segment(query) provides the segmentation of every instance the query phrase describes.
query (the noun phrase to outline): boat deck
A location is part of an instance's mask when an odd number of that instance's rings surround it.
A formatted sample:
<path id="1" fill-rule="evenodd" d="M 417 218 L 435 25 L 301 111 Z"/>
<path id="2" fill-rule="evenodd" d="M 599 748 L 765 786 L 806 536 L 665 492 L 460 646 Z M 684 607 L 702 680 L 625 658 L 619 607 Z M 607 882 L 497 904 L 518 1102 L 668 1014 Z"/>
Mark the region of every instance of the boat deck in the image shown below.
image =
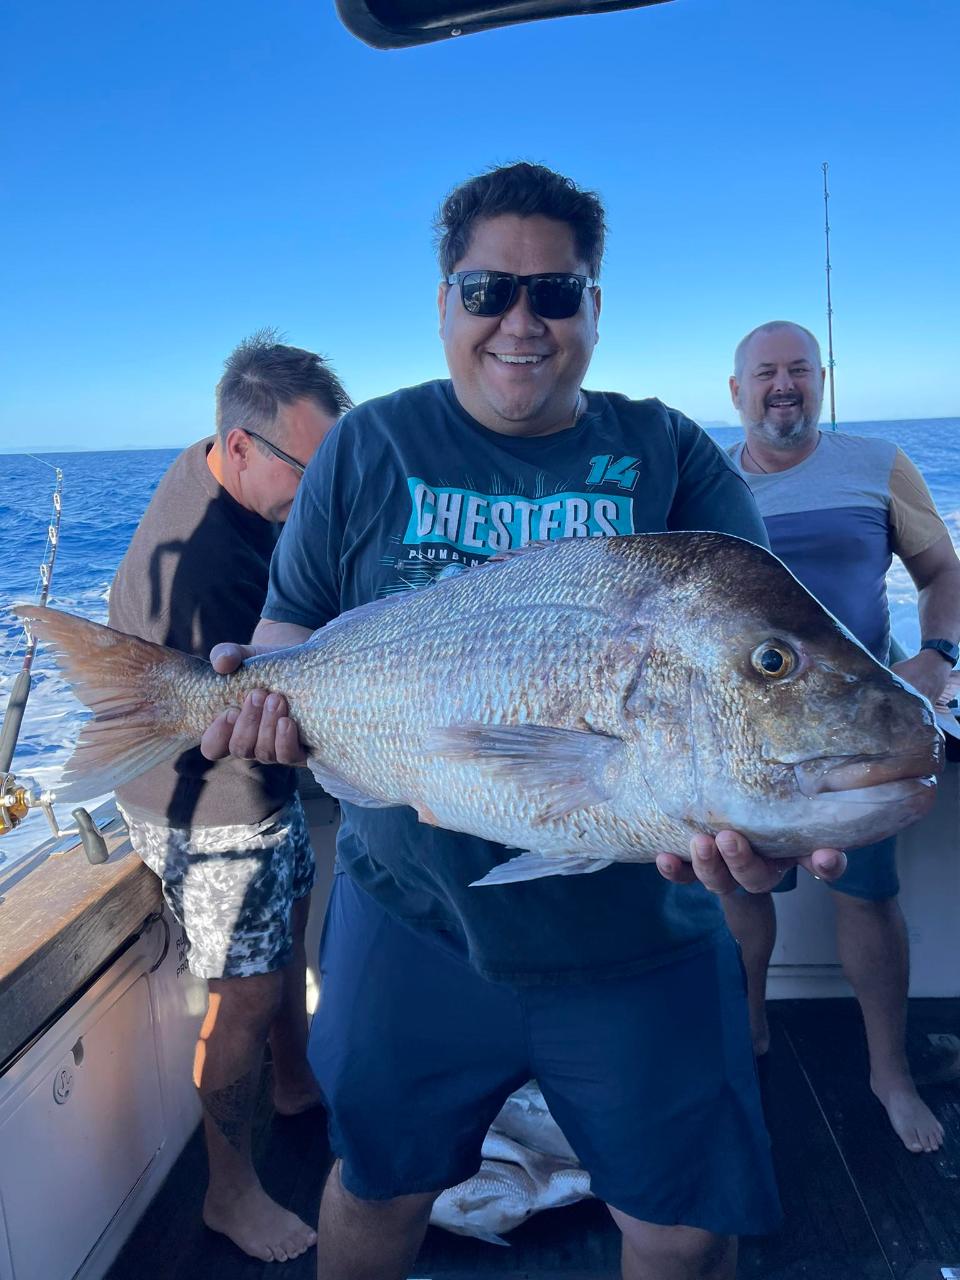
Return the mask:
<path id="1" fill-rule="evenodd" d="M 748 1280 L 939 1280 L 960 1264 L 960 1082 L 923 1090 L 948 1133 L 943 1151 L 935 1156 L 913 1156 L 902 1147 L 866 1086 L 866 1056 L 858 1010 L 852 1000 L 781 1001 L 772 1005 L 772 1048 L 760 1072 L 786 1219 L 776 1235 L 742 1241 L 738 1277 Z M 510 1234 L 509 1250 L 431 1229 L 411 1276 L 429 1280 L 469 1280 L 491 1274 L 510 1280 L 610 1280 L 618 1275 L 618 1236 L 604 1209 L 593 1201 L 538 1215 Z M 314 1280 L 315 1252 L 286 1264 L 266 1264 L 249 1259 L 201 1224 L 200 1211 L 206 1172 L 202 1141 L 198 1131 L 109 1273 L 106 1280 L 262 1280 Z M 265 1086 L 256 1131 L 257 1163 L 268 1191 L 309 1221 L 314 1221 L 329 1158 L 321 1115 L 280 1121 L 272 1117 Z M 911 1038 L 921 1044 L 928 1034 L 960 1032 L 960 1000 L 911 1000 Z"/>

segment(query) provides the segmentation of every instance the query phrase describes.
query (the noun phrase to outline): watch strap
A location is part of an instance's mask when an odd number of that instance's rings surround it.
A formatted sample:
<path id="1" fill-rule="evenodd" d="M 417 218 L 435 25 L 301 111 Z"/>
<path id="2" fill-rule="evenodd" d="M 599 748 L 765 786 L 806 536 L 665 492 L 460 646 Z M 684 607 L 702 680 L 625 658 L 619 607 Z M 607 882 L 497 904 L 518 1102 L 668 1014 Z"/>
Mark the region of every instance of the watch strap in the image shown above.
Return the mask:
<path id="1" fill-rule="evenodd" d="M 929 649 L 936 651 L 954 668 L 960 660 L 960 647 L 956 644 L 942 638 L 932 638 L 921 641 L 920 650 Z"/>

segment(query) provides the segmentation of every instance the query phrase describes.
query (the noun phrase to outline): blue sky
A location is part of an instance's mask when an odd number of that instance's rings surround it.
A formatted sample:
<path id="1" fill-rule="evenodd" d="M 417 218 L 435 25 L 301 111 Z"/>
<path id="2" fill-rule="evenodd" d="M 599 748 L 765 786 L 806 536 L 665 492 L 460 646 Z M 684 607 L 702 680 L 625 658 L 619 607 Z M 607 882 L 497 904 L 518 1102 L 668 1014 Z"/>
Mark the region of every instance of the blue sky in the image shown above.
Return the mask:
<path id="1" fill-rule="evenodd" d="M 328 0 L 165 0 L 164 4 L 19 2 L 7 9 L 0 56 L 3 268 L 0 319 L 0 448 L 177 446 L 209 430 L 221 361 L 238 339 L 265 324 L 330 357 L 357 400 L 444 373 L 436 325 L 431 220 L 441 196 L 460 179 L 496 163 L 526 157 L 558 168 L 604 196 L 610 225 L 601 340 L 586 385 L 661 398 L 703 421 L 734 420 L 725 389 L 734 345 L 744 331 L 767 318 L 790 317 L 824 333 L 822 160 L 830 161 L 838 415 L 843 420 L 960 415 L 957 343 L 958 107 L 954 61 L 960 22 L 956 0 L 681 0 L 644 10 L 540 23 L 399 52 L 373 51 L 344 32 Z"/>

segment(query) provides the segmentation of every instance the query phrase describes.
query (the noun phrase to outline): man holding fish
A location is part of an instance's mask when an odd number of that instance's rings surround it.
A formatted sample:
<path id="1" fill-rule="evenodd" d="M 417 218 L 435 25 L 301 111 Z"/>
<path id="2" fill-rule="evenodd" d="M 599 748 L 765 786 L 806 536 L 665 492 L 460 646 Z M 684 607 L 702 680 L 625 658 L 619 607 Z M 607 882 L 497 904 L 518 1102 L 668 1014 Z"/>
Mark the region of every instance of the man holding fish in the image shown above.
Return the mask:
<path id="1" fill-rule="evenodd" d="M 891 441 L 819 429 L 825 373 L 816 337 L 798 324 L 774 320 L 751 331 L 737 346 L 729 389 L 745 429 L 745 439 L 729 452 L 754 491 L 773 549 L 794 573 L 881 661 L 888 661 L 891 638 L 885 579 L 894 552 L 902 559 L 918 590 L 922 642 L 918 653 L 892 668 L 935 704 L 957 662 L 960 631 L 960 562 L 922 476 L 907 456 Z M 838 949 L 844 970 L 862 1009 L 869 1051 L 871 1088 L 886 1110 L 892 1126 L 910 1151 L 931 1153 L 942 1145 L 943 1127 L 917 1093 L 905 1050 L 909 955 L 907 930 L 899 903 L 894 838 L 862 848 L 848 849 L 849 868 L 834 884 Z M 729 925 L 744 949 L 755 1050 L 762 1055 L 770 1043 L 765 1007 L 766 974 L 776 937 L 776 915 L 770 894 L 733 894 L 723 901 Z M 795 873 L 776 886 L 776 891 L 795 888 Z"/>
<path id="2" fill-rule="evenodd" d="M 325 1189 L 317 1239 L 320 1275 L 335 1280 L 402 1278 L 416 1255 L 436 1192 L 475 1171 L 486 1126 L 510 1091 L 535 1074 L 549 1104 L 623 1232 L 623 1274 L 630 1280 L 726 1280 L 734 1275 L 737 1234 L 772 1230 L 778 1211 L 750 1056 L 739 966 L 710 891 L 770 888 L 788 864 L 764 861 L 734 832 L 693 838 L 691 869 L 674 855 L 643 866 L 612 866 L 595 876 L 473 888 L 467 883 L 510 857 L 505 849 L 442 829 L 430 812 L 371 807 L 329 776 L 326 783 L 345 799 L 338 877 L 328 919 L 314 1063 L 328 1101 L 337 1162 Z M 452 193 L 441 210 L 439 324 L 452 380 L 400 392 L 347 414 L 310 469 L 273 562 L 271 589 L 254 641 L 257 651 L 299 643 L 348 608 L 432 581 L 438 569 L 474 564 L 532 541 L 706 527 L 765 542 L 747 489 L 694 424 L 655 401 L 633 402 L 580 389 L 598 334 L 603 213 L 595 196 L 536 166 L 517 165 L 471 180 Z M 305 758 L 296 726 L 276 694 L 249 699 L 210 728 L 204 750 L 290 762 Z M 668 754 L 700 716 L 688 698 L 682 714 L 662 729 L 661 749 Z M 842 871 L 843 855 L 827 848 L 799 861 L 826 879 Z M 427 635 L 408 661 L 428 665 L 456 636 Z M 465 651 L 459 664 L 463 686 L 481 677 L 484 658 Z M 230 671 L 241 650 L 219 650 L 214 665 Z M 560 789 L 577 785 L 576 767 L 555 775 Z M 523 769 L 523 748 L 507 768 Z"/>
<path id="3" fill-rule="evenodd" d="M 270 588 L 252 646 L 218 646 L 213 667 L 52 612 L 21 608 L 94 710 L 60 788 L 134 776 L 142 740 L 198 741 L 206 754 L 309 766 L 342 805 L 338 867 L 322 943 L 323 988 L 310 1057 L 328 1107 L 336 1163 L 325 1188 L 318 1227 L 318 1267 L 325 1280 L 402 1280 L 416 1256 L 436 1194 L 477 1170 L 484 1134 L 507 1095 L 532 1076 L 621 1230 L 625 1280 L 733 1280 L 739 1234 L 771 1231 L 780 1216 L 757 1087 L 741 963 L 715 894 L 771 888 L 795 863 L 830 880 L 846 865 L 835 843 L 874 840 L 902 827 L 928 808 L 943 749 L 929 707 L 864 650 L 765 549 L 765 529 L 743 476 L 695 424 L 658 402 L 581 389 L 598 334 L 604 215 L 598 197 L 543 167 L 518 163 L 469 180 L 453 191 L 440 209 L 440 328 L 451 379 L 399 391 L 346 413 L 309 464 L 271 564 Z M 116 728 L 137 725 L 136 751 Z"/>

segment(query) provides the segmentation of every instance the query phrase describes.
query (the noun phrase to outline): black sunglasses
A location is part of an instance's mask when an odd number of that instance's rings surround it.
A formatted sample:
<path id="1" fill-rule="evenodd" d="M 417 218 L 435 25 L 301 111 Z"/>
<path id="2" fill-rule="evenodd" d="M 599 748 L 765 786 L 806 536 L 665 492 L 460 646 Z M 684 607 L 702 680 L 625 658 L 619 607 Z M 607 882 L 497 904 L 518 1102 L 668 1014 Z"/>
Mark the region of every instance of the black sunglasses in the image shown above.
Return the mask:
<path id="1" fill-rule="evenodd" d="M 491 270 L 459 271 L 447 276 L 445 282 L 450 285 L 459 284 L 461 300 L 465 310 L 473 316 L 489 317 L 501 315 L 511 307 L 521 286 L 526 286 L 531 310 L 540 318 L 554 320 L 569 318 L 575 315 L 579 309 L 585 288 L 595 288 L 598 283 L 595 279 L 581 275 L 559 272 L 521 275 Z"/>
<path id="2" fill-rule="evenodd" d="M 294 469 L 301 476 L 305 473 L 306 465 L 287 453 L 258 433 L 246 428 L 242 428 L 247 435 L 258 441 L 273 455 Z"/>

